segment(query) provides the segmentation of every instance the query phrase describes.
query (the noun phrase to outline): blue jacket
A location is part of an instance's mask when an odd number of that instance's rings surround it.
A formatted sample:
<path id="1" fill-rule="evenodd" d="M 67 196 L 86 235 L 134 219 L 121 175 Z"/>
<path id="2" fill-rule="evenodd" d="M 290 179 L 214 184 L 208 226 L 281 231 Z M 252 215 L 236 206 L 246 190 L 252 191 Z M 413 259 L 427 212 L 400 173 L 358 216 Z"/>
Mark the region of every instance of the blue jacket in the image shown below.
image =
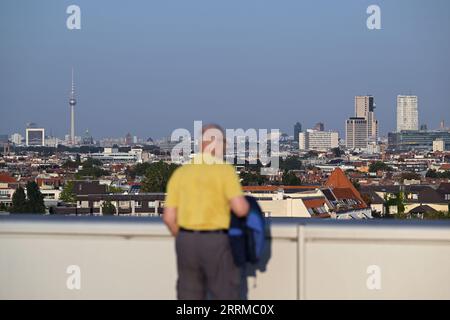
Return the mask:
<path id="1" fill-rule="evenodd" d="M 230 243 L 234 261 L 237 266 L 241 266 L 248 262 L 253 263 L 253 264 L 258 262 L 262 254 L 265 243 L 265 218 L 263 213 L 255 198 L 250 196 L 246 196 L 247 201 L 249 202 L 250 208 L 248 215 L 242 218 L 238 217 L 232 212 L 229 233 Z"/>

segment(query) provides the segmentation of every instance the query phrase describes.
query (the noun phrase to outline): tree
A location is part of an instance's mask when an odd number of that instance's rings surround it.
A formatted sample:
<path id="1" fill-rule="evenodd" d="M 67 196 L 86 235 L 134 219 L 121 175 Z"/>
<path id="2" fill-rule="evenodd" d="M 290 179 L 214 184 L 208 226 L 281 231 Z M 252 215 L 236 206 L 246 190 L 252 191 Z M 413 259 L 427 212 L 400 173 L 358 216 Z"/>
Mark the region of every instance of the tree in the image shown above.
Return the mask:
<path id="1" fill-rule="evenodd" d="M 75 203 L 76 201 L 76 195 L 74 191 L 74 181 L 67 181 L 60 195 L 60 200 L 61 200 L 66 203 Z"/>
<path id="2" fill-rule="evenodd" d="M 74 169 L 78 168 L 81 164 L 81 159 L 80 154 L 77 154 L 76 157 L 75 161 L 73 161 L 70 159 L 66 160 L 63 164 L 62 167 L 65 168 L 69 168 Z"/>
<path id="3" fill-rule="evenodd" d="M 397 214 L 404 214 L 405 212 L 405 201 L 404 192 L 400 191 L 401 192 L 396 193 L 396 197 L 394 198 L 398 201 L 396 201 L 397 209 Z"/>
<path id="4" fill-rule="evenodd" d="M 108 189 L 108 193 L 122 193 L 124 192 L 123 189 L 122 189 L 119 187 L 109 185 L 107 189 Z"/>
<path id="5" fill-rule="evenodd" d="M 391 195 L 385 194 L 384 197 L 384 201 L 383 205 L 385 209 L 385 214 L 389 215 L 390 211 L 390 207 L 392 206 L 396 206 L 397 207 L 397 211 L 395 215 L 395 218 L 400 219 L 404 219 L 408 216 L 405 212 L 405 199 L 404 192 L 400 191 L 400 192 L 393 194 L 389 194 Z"/>
<path id="6" fill-rule="evenodd" d="M 282 179 L 282 183 L 283 185 L 294 186 L 301 185 L 301 181 L 293 172 L 289 171 L 285 171 L 283 174 Z"/>
<path id="7" fill-rule="evenodd" d="M 76 175 L 76 177 L 81 179 L 83 177 L 87 177 L 85 176 L 96 178 L 107 175 L 108 171 L 104 170 L 102 167 L 103 165 L 101 161 L 97 159 L 89 158 L 82 164 L 82 168 Z"/>
<path id="8" fill-rule="evenodd" d="M 339 147 L 334 147 L 336 148 L 332 148 L 331 150 L 334 156 L 334 157 L 338 158 L 342 156 L 343 152 L 342 151 Z"/>
<path id="9" fill-rule="evenodd" d="M 4 203 L 0 203 L 0 212 L 4 212 L 7 211 L 7 207 Z"/>
<path id="10" fill-rule="evenodd" d="M 29 213 L 45 213 L 44 197 L 40 191 L 38 186 L 36 182 L 32 181 L 28 182 L 26 187 L 28 200 L 26 206 Z"/>
<path id="11" fill-rule="evenodd" d="M 11 213 L 26 213 L 27 211 L 27 204 L 26 197 L 24 189 L 20 186 L 19 186 L 14 193 L 12 197 L 12 206 L 10 210 Z"/>
<path id="12" fill-rule="evenodd" d="M 381 161 L 377 161 L 375 162 L 370 164 L 369 167 L 369 172 L 386 171 L 392 171 L 392 168 L 385 163 Z"/>
<path id="13" fill-rule="evenodd" d="M 160 162 L 151 163 L 146 172 L 144 178 L 142 182 L 142 190 L 145 192 L 165 192 L 168 181 L 175 170 L 179 166 L 175 164 L 168 164 L 162 161 L 158 161 Z"/>
<path id="14" fill-rule="evenodd" d="M 426 177 L 429 178 L 438 178 L 438 174 L 437 174 L 436 170 L 430 169 L 426 172 Z"/>
<path id="15" fill-rule="evenodd" d="M 361 186 L 359 182 L 357 180 L 353 180 L 352 183 L 356 190 L 360 191 Z"/>
<path id="16" fill-rule="evenodd" d="M 79 165 L 76 162 L 69 159 L 65 161 L 62 165 L 63 168 L 68 169 L 74 169 L 78 168 Z"/>
<path id="17" fill-rule="evenodd" d="M 268 179 L 264 176 L 259 173 L 257 173 L 241 171 L 239 175 L 242 180 L 241 179 L 241 184 L 244 186 L 256 186 L 263 185 L 267 183 L 268 183 Z"/>
<path id="18" fill-rule="evenodd" d="M 280 159 L 280 169 L 283 170 L 297 170 L 301 169 L 301 166 L 302 164 L 299 158 L 299 157 L 294 156 L 290 156 L 285 159 L 286 160 Z"/>
<path id="19" fill-rule="evenodd" d="M 421 180 L 421 175 L 417 173 L 407 171 L 409 172 L 402 172 L 401 175 L 401 181 L 403 182 L 405 180 Z"/>
<path id="20" fill-rule="evenodd" d="M 144 163 L 139 163 L 132 167 L 128 167 L 126 171 L 129 176 L 134 179 L 137 176 L 144 176 L 146 172 L 149 168 L 152 165 L 148 162 L 142 162 Z"/>
<path id="21" fill-rule="evenodd" d="M 100 161 L 102 160 L 91 158 L 87 158 L 83 163 L 83 168 L 88 168 L 96 166 L 100 167 L 104 164 Z"/>
<path id="22" fill-rule="evenodd" d="M 429 178 L 446 179 L 450 179 L 450 171 L 439 172 L 435 171 L 437 170 L 429 169 L 426 174 L 426 177 Z"/>
<path id="23" fill-rule="evenodd" d="M 388 193 L 385 193 L 383 198 L 384 198 L 383 206 L 384 210 L 384 214 L 387 215 L 391 214 L 390 213 L 390 205 L 389 198 L 387 194 Z"/>
<path id="24" fill-rule="evenodd" d="M 102 205 L 102 214 L 105 215 L 112 215 L 116 214 L 116 207 L 109 201 L 105 201 Z"/>

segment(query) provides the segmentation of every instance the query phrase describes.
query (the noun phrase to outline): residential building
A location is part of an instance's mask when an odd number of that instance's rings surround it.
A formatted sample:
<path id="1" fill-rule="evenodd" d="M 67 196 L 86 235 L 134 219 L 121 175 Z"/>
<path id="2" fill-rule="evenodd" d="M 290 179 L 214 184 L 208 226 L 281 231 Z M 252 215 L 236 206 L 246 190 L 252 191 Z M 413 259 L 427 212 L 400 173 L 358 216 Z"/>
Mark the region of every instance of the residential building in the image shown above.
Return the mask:
<path id="1" fill-rule="evenodd" d="M 405 131 L 410 130 L 419 130 L 418 111 L 418 97 L 411 95 L 397 95 L 397 132 Z"/>
<path id="2" fill-rule="evenodd" d="M 104 153 L 94 153 L 89 156 L 93 158 L 100 160 L 103 162 L 114 163 L 129 163 L 140 162 L 144 161 L 142 160 L 143 150 L 140 148 L 133 148 L 127 152 L 121 152 L 116 148 L 111 148 L 107 147 L 109 148 L 104 148 Z"/>
<path id="3" fill-rule="evenodd" d="M 368 121 L 363 117 L 352 117 L 346 120 L 346 147 L 349 149 L 366 149 L 368 145 Z"/>
<path id="4" fill-rule="evenodd" d="M 15 133 L 11 135 L 11 142 L 16 145 L 21 145 L 23 140 L 23 136 L 22 135 L 18 133 Z"/>
<path id="5" fill-rule="evenodd" d="M 367 135 L 368 141 L 376 142 L 378 138 L 378 119 L 377 121 L 374 112 L 375 108 L 374 97 L 370 95 L 365 96 L 355 96 L 355 117 L 360 118 L 364 118 L 367 122 Z"/>
<path id="6" fill-rule="evenodd" d="M 106 202 L 111 203 L 114 207 L 115 211 L 114 215 L 135 216 L 158 216 L 163 213 L 164 200 L 165 196 L 164 193 L 150 193 L 128 194 L 100 194 L 90 193 L 88 194 L 76 196 L 77 203 L 76 207 L 55 207 L 54 210 L 55 214 L 75 215 L 103 215 L 103 204 Z"/>
<path id="7" fill-rule="evenodd" d="M 306 132 L 301 132 L 299 135 L 299 149 L 307 151 L 311 150 L 322 151 L 326 151 L 339 146 L 339 141 L 338 132 L 328 131 L 320 131 L 308 129 Z"/>
<path id="8" fill-rule="evenodd" d="M 324 123 L 320 122 L 316 123 L 316 124 L 313 129 L 317 131 L 323 131 L 325 130 L 325 126 Z"/>
<path id="9" fill-rule="evenodd" d="M 302 133 L 302 126 L 298 121 L 294 126 L 294 140 L 298 142 L 299 140 L 299 135 L 301 131 Z"/>
<path id="10" fill-rule="evenodd" d="M 16 179 L 8 174 L 4 172 L 0 172 L 0 204 L 2 204 L 7 207 L 10 207 L 12 204 L 12 197 L 15 191 L 18 186 L 18 183 Z"/>
<path id="11" fill-rule="evenodd" d="M 442 139 L 438 139 L 433 141 L 433 152 L 442 152 L 446 150 L 446 145 L 444 140 Z"/>
<path id="12" fill-rule="evenodd" d="M 398 212 L 398 208 L 397 205 L 392 205 L 387 208 L 385 204 L 386 200 L 396 196 L 402 192 L 404 199 L 404 213 L 410 213 L 430 212 L 431 210 L 426 208 L 420 207 L 425 205 L 435 211 L 448 211 L 450 204 L 450 183 L 441 183 L 436 189 L 428 185 L 399 185 L 377 186 L 361 186 L 361 193 L 368 197 L 370 200 L 372 210 L 386 214 L 394 214 Z"/>

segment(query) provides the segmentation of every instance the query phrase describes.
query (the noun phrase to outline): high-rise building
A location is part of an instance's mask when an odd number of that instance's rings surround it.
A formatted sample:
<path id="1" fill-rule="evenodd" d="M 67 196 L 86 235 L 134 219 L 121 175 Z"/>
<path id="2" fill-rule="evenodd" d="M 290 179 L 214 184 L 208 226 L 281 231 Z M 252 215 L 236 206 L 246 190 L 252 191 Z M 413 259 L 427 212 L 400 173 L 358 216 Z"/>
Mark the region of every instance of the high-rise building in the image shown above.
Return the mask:
<path id="1" fill-rule="evenodd" d="M 299 135 L 299 149 L 308 151 L 311 150 L 322 151 L 326 151 L 339 146 L 338 136 L 338 132 L 328 131 L 307 130 L 306 132 L 301 132 Z"/>
<path id="2" fill-rule="evenodd" d="M 45 146 L 55 148 L 57 148 L 61 141 L 59 138 L 51 136 L 47 136 L 45 140 Z"/>
<path id="3" fill-rule="evenodd" d="M 86 129 L 84 137 L 82 139 L 82 144 L 85 145 L 93 145 L 94 143 L 94 141 L 92 135 L 90 134 L 88 129 Z"/>
<path id="4" fill-rule="evenodd" d="M 418 97 L 409 95 L 397 95 L 397 132 L 412 130 L 419 130 L 418 111 Z"/>
<path id="5" fill-rule="evenodd" d="M 433 141 L 433 145 L 432 148 L 433 152 L 441 152 L 445 151 L 446 145 L 445 141 L 442 139 L 437 139 Z"/>
<path id="6" fill-rule="evenodd" d="M 125 145 L 129 146 L 132 145 L 132 137 L 130 133 L 126 133 L 128 134 L 125 137 Z"/>
<path id="7" fill-rule="evenodd" d="M 376 142 L 378 138 L 378 119 L 377 121 L 374 112 L 375 108 L 374 97 L 370 95 L 365 96 L 355 96 L 355 117 L 359 118 L 363 118 L 367 120 L 367 132 L 368 142 Z"/>
<path id="8" fill-rule="evenodd" d="M 45 129 L 43 128 L 26 128 L 26 146 L 45 146 Z"/>
<path id="9" fill-rule="evenodd" d="M 394 151 L 399 151 L 403 152 L 408 151 L 429 151 L 433 150 L 433 145 L 436 140 L 440 140 L 444 141 L 445 149 L 447 151 L 450 147 L 450 132 L 437 130 L 431 131 L 422 131 L 404 130 L 400 132 L 392 132 L 388 134 L 388 149 Z"/>
<path id="10" fill-rule="evenodd" d="M 324 123 L 320 122 L 316 123 L 316 124 L 313 129 L 317 131 L 324 131 L 325 128 Z"/>
<path id="11" fill-rule="evenodd" d="M 21 145 L 22 143 L 23 138 L 21 134 L 17 133 L 15 133 L 11 135 L 11 142 L 16 145 Z"/>
<path id="12" fill-rule="evenodd" d="M 74 80 L 74 72 L 72 67 L 72 80 L 71 91 L 69 99 L 70 115 L 70 144 L 74 145 L 76 144 L 75 135 L 75 110 L 74 110 L 76 103 L 75 95 Z"/>
<path id="13" fill-rule="evenodd" d="M 298 142 L 299 140 L 299 135 L 301 131 L 302 133 L 302 126 L 298 121 L 294 126 L 294 140 Z"/>
<path id="14" fill-rule="evenodd" d="M 367 136 L 368 128 L 367 130 L 368 125 L 368 121 L 363 117 L 350 117 L 346 122 L 346 147 L 350 149 L 366 149 L 368 145 L 368 134 Z"/>

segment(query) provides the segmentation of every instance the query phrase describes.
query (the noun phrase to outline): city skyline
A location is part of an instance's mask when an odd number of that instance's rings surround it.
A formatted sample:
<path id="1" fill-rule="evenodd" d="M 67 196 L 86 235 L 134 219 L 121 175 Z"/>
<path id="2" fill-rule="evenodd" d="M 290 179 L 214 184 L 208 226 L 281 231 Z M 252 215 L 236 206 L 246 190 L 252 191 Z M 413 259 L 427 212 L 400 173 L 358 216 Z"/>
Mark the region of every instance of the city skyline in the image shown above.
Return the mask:
<path id="1" fill-rule="evenodd" d="M 276 301 L 289 300 L 340 300 L 450 299 L 450 100 L 448 96 L 450 81 L 450 0 L 286 0 L 282 1 L 240 0 L 136 0 L 127 2 L 118 0 L 1 0 L 0 5 L 0 203 L 0 299 L 79 300 L 174 300 L 162 312 L 172 317 L 213 317 L 249 315 L 283 318 L 294 313 Z M 218 300 L 208 307 L 188 300 Z"/>
<path id="2" fill-rule="evenodd" d="M 1 30 L 16 30 L 5 34 L 0 57 L 4 64 L 4 72 L 0 76 L 1 133 L 25 132 L 25 122 L 35 122 L 60 138 L 69 133 L 67 114 L 67 91 L 70 81 L 67 76 L 73 66 L 77 72 L 77 117 L 76 132 L 81 133 L 88 129 L 96 138 L 123 136 L 129 132 L 140 137 L 160 138 L 168 135 L 176 128 L 191 128 L 193 121 L 218 122 L 228 128 L 278 128 L 291 135 L 293 126 L 297 120 L 307 129 L 320 122 L 344 136 L 346 119 L 350 115 L 356 95 L 371 95 L 375 97 L 381 137 L 396 129 L 396 96 L 414 94 L 420 98 L 420 124 L 426 123 L 429 129 L 438 128 L 441 120 L 449 124 L 447 92 L 450 49 L 450 41 L 446 35 L 450 22 L 446 17 L 450 4 L 446 1 L 435 1 L 431 7 L 420 1 L 379 2 L 383 21 L 382 30 L 368 30 L 365 25 L 367 1 L 350 1 L 344 4 L 304 2 L 300 4 L 288 1 L 285 5 L 260 7 L 242 3 L 240 12 L 233 10 L 235 4 L 213 5 L 200 1 L 184 5 L 179 2 L 177 11 L 170 5 L 139 2 L 131 8 L 108 3 L 108 15 L 101 15 L 103 3 L 77 2 L 83 14 L 82 30 L 68 30 L 65 25 L 67 1 L 57 5 L 30 4 L 32 10 L 22 14 L 20 6 L 10 0 L 0 3 L 2 14 Z M 354 49 L 361 46 L 371 48 L 362 52 Z M 29 22 L 22 24 L 19 15 Z"/>
<path id="3" fill-rule="evenodd" d="M 343 146 L 354 148 L 365 148 L 370 144 L 379 142 L 379 139 L 386 139 L 389 135 L 406 131 L 446 131 L 450 132 L 450 127 L 445 126 L 445 121 L 441 120 L 438 128 L 434 128 L 428 129 L 427 124 L 421 123 L 419 128 L 418 96 L 407 95 L 397 95 L 396 119 L 397 125 L 396 129 L 387 132 L 387 135 L 379 136 L 378 129 L 378 120 L 376 120 L 375 112 L 376 104 L 372 95 L 360 96 L 354 96 L 354 115 L 346 119 L 344 127 L 344 134 L 339 137 Z M 89 129 L 84 130 L 84 134 L 75 135 L 75 117 L 74 108 L 76 104 L 74 84 L 73 68 L 72 70 L 72 82 L 69 98 L 69 112 L 70 118 L 69 133 L 62 137 L 53 134 L 50 127 L 50 134 L 43 135 L 41 139 L 57 139 L 49 145 L 62 143 L 70 146 L 83 145 L 94 145 L 94 137 L 89 133 Z M 128 145 L 145 143 L 145 141 L 159 141 L 172 140 L 171 134 L 155 137 L 137 136 L 128 132 L 125 136 L 119 135 L 96 137 L 96 143 L 109 140 L 119 140 L 123 142 L 118 143 Z M 288 132 L 281 131 L 281 133 L 291 137 L 295 142 L 302 144 L 299 140 L 299 134 L 315 131 L 324 132 L 325 124 L 321 122 L 316 123 L 312 128 L 303 128 L 302 124 L 298 121 L 294 124 L 293 135 Z M 11 141 L 17 145 L 21 144 L 20 139 L 22 139 L 20 131 L 9 134 Z M 413 103 L 414 111 L 413 119 L 406 118 L 404 108 L 410 108 L 410 99 Z M 25 129 L 25 141 L 27 141 L 29 128 L 36 128 L 37 124 L 33 122 L 27 122 Z M 365 123 L 364 127 L 357 129 L 359 138 L 354 137 L 356 130 L 353 126 L 362 121 Z M 328 130 L 327 133 L 334 132 L 338 135 L 340 130 Z M 194 135 L 195 127 L 195 122 L 193 130 L 186 129 Z M 363 138 L 361 130 L 365 132 Z M 407 125 L 402 123 L 413 122 Z M 354 129 L 349 130 L 349 125 Z M 44 127 L 38 130 L 46 130 Z M 371 126 L 369 122 L 374 123 Z M 350 142 L 347 140 L 351 138 Z"/>

